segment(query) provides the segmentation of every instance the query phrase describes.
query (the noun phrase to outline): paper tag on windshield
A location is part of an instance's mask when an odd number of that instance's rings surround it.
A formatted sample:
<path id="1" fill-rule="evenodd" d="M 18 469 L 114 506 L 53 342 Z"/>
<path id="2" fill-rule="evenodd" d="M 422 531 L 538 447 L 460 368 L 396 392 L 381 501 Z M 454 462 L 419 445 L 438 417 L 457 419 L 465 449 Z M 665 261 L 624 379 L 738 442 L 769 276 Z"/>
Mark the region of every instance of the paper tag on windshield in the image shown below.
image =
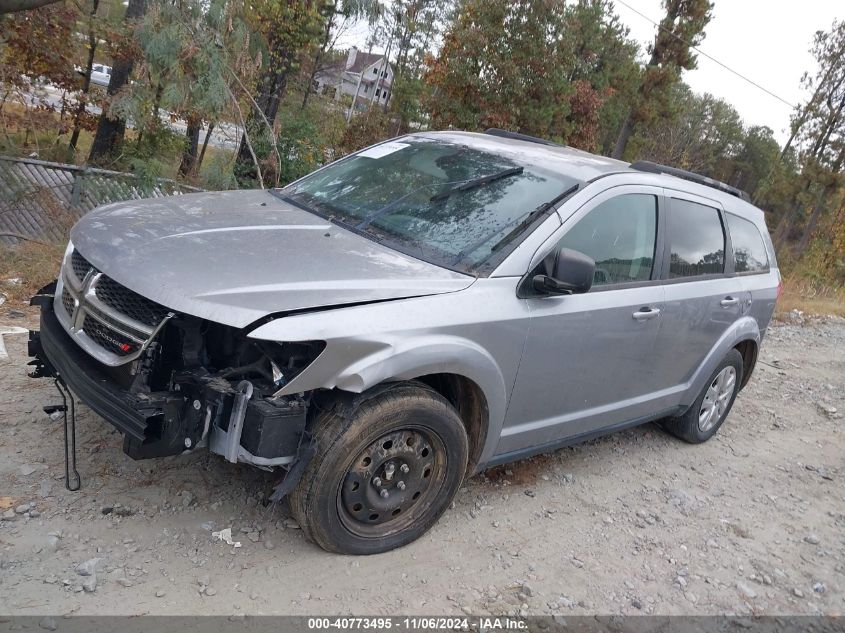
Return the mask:
<path id="1" fill-rule="evenodd" d="M 358 156 L 373 158 L 380 158 L 388 155 L 400 150 L 408 147 L 409 143 L 393 142 L 387 142 L 368 149 L 359 153 Z"/>

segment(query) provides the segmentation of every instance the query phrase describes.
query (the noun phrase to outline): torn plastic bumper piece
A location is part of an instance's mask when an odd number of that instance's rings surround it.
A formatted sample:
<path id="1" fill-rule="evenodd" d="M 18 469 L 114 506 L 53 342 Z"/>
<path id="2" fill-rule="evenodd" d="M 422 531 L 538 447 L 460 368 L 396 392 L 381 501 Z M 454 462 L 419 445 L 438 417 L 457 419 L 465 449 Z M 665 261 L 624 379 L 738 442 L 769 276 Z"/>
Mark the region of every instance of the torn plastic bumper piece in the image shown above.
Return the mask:
<path id="1" fill-rule="evenodd" d="M 29 354 L 33 359 L 31 376 L 57 378 L 79 399 L 124 435 L 124 452 L 135 460 L 179 454 L 207 443 L 210 450 L 223 456 L 230 461 L 251 464 L 259 467 L 288 466 L 295 460 L 305 426 L 306 404 L 300 400 L 270 402 L 252 396 L 252 385 L 244 381 L 235 388 L 227 381 L 189 372 L 180 373 L 174 391 L 136 392 L 119 384 L 108 371 L 74 342 L 60 324 L 53 311 L 53 286 L 47 286 L 33 299 L 32 304 L 41 306 L 40 331 L 30 332 Z"/>

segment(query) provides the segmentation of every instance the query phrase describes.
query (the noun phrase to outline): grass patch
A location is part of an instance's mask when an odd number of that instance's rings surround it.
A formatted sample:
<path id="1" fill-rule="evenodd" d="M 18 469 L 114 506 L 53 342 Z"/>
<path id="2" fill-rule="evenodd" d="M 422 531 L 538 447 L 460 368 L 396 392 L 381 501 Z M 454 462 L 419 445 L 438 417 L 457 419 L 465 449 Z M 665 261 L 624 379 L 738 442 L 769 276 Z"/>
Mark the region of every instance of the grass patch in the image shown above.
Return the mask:
<path id="1" fill-rule="evenodd" d="M 27 308 L 31 296 L 41 288 L 55 279 L 58 275 L 62 257 L 65 248 L 65 244 L 44 244 L 32 242 L 27 242 L 14 246 L 0 246 L 0 291 L 6 298 L 5 307 L 19 309 Z"/>
<path id="2" fill-rule="evenodd" d="M 83 164 L 89 154 L 94 135 L 92 131 L 81 129 L 75 153 L 69 147 L 73 124 L 73 114 L 67 111 L 63 117 L 59 113 L 40 109 L 27 108 L 16 102 L 7 102 L 3 104 L 2 117 L 3 133 L 0 137 L 0 154 L 23 157 L 37 154 L 37 158 L 41 160 L 74 164 Z"/>
<path id="3" fill-rule="evenodd" d="M 776 317 L 783 317 L 793 310 L 799 310 L 808 315 L 828 315 L 845 316 L 845 290 L 821 286 L 795 278 L 788 278 L 784 284 L 784 289 L 776 308 Z"/>
<path id="4" fill-rule="evenodd" d="M 806 297 L 794 292 L 784 291 L 777 304 L 776 313 L 776 317 L 783 317 L 793 310 L 798 310 L 803 312 L 808 315 L 832 315 L 845 317 L 845 298 L 816 298 Z"/>

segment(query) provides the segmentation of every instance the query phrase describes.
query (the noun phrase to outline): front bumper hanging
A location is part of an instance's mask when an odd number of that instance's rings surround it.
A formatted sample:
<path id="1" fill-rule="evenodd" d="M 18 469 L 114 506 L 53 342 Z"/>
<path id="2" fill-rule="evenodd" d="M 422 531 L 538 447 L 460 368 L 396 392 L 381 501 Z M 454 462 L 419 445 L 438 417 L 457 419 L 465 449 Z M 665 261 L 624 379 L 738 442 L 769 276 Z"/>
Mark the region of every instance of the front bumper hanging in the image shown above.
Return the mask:
<path id="1" fill-rule="evenodd" d="M 297 458 L 306 424 L 306 405 L 305 401 L 272 402 L 253 396 L 251 383 L 242 380 L 235 388 L 230 382 L 198 372 L 184 372 L 175 379 L 174 391 L 146 391 L 123 387 L 106 368 L 85 352 L 66 332 L 55 315 L 53 307 L 55 284 L 44 288 L 30 302 L 41 307 L 40 331 L 30 332 L 29 349 L 33 377 L 51 377 L 68 392 L 65 404 L 52 407 L 50 411 L 63 411 L 70 431 L 66 444 L 68 485 L 78 485 L 78 474 L 71 476 L 75 472 L 74 437 L 74 395 L 124 435 L 123 451 L 135 460 L 177 454 L 203 446 L 233 462 L 241 462 L 264 468 L 289 467 Z"/>

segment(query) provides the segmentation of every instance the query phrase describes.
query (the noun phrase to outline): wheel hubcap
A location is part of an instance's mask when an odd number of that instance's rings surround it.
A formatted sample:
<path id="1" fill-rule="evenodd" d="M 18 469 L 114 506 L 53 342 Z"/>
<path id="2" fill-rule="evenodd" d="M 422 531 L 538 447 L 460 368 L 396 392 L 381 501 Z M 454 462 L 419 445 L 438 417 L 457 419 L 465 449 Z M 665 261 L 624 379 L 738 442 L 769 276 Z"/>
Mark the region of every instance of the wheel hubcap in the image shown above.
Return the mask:
<path id="1" fill-rule="evenodd" d="M 342 521 L 353 532 L 374 535 L 393 528 L 401 529 L 412 510 L 421 509 L 439 489 L 445 465 L 445 452 L 439 439 L 419 429 L 403 429 L 384 435 L 365 448 L 355 459 L 345 475 L 338 498 L 338 504 Z"/>
<path id="2" fill-rule="evenodd" d="M 736 385 L 736 372 L 733 366 L 724 368 L 714 379 L 708 388 L 700 409 L 698 426 L 702 432 L 706 432 L 721 420 L 728 407 Z"/>

